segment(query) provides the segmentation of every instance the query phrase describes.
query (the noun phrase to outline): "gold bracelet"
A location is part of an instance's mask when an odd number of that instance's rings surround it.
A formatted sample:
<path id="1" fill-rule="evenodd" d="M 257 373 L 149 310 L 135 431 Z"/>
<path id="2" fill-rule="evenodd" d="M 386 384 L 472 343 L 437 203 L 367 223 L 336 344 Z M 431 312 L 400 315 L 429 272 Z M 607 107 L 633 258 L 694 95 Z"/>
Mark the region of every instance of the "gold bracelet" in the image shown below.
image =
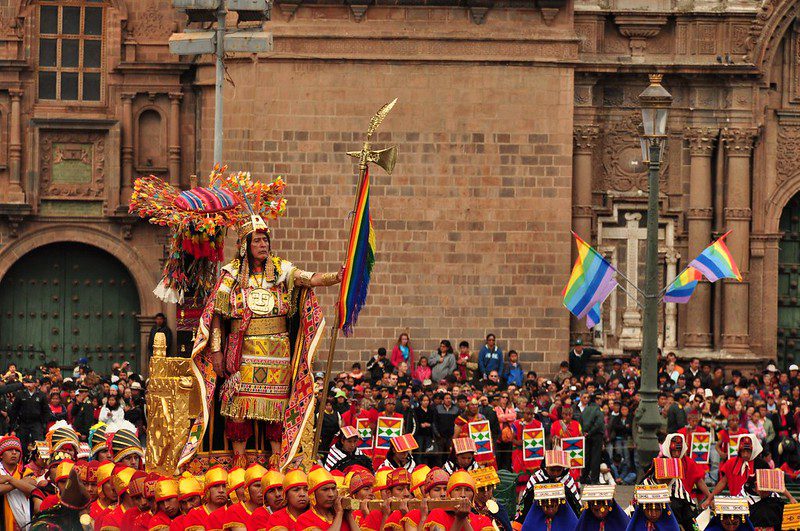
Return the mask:
<path id="1" fill-rule="evenodd" d="M 339 281 L 337 273 L 326 273 L 322 275 L 321 281 L 324 286 L 331 286 L 337 284 Z"/>
<path id="2" fill-rule="evenodd" d="M 222 334 L 220 328 L 213 328 L 211 334 L 211 352 L 220 352 L 222 349 Z"/>

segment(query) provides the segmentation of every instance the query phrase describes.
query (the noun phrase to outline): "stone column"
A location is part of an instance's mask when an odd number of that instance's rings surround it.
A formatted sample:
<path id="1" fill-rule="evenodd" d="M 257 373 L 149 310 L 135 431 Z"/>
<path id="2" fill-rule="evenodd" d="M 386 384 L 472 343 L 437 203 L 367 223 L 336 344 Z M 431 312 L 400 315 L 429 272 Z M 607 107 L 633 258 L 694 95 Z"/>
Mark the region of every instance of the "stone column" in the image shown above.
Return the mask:
<path id="1" fill-rule="evenodd" d="M 685 268 L 711 241 L 713 213 L 712 204 L 712 170 L 711 159 L 718 131 L 713 129 L 687 128 L 685 136 L 689 144 L 691 158 L 689 208 L 686 216 L 688 223 L 688 256 L 684 257 L 681 269 Z M 686 312 L 687 321 L 684 334 L 684 343 L 687 348 L 712 348 L 711 321 L 711 286 L 707 280 L 703 280 L 698 285 Z"/>
<path id="2" fill-rule="evenodd" d="M 13 203 L 25 203 L 25 195 L 21 183 L 21 157 L 22 153 L 21 134 L 21 104 L 22 90 L 12 89 L 9 93 L 11 104 L 9 126 L 9 140 L 8 144 L 9 152 L 9 189 L 7 193 L 8 202 Z"/>
<path id="3" fill-rule="evenodd" d="M 750 205 L 751 177 L 751 156 L 753 148 L 753 142 L 757 134 L 757 128 L 725 128 L 723 133 L 726 149 L 728 172 L 726 183 L 724 217 L 726 230 L 733 231 L 726 240 L 727 245 L 742 274 L 742 282 L 732 279 L 724 279 L 723 287 L 722 345 L 724 349 L 734 351 L 749 351 L 749 267 L 751 210 Z"/>
<path id="4" fill-rule="evenodd" d="M 678 348 L 677 335 L 677 317 L 678 311 L 676 303 L 665 303 L 664 308 L 664 332 L 663 347 L 666 351 Z M 678 273 L 677 269 L 678 255 L 674 247 L 666 249 L 665 253 L 666 271 L 666 281 L 665 285 L 669 285 L 674 280 Z"/>
<path id="5" fill-rule="evenodd" d="M 573 230 L 584 240 L 591 243 L 592 217 L 592 173 L 593 153 L 599 133 L 599 128 L 595 125 L 575 125 L 573 132 L 574 147 L 573 154 L 573 185 L 572 210 Z M 578 321 L 575 317 L 570 316 L 571 330 L 575 333 L 586 334 L 585 324 Z M 576 249 L 574 243 L 570 243 L 573 262 L 576 257 Z"/>
<path id="6" fill-rule="evenodd" d="M 573 199 L 572 214 L 574 231 L 587 242 L 591 239 L 592 217 L 592 175 L 593 153 L 599 133 L 599 128 L 595 125 L 575 125 L 573 132 L 574 147 L 573 156 Z"/>
<path id="7" fill-rule="evenodd" d="M 176 187 L 180 185 L 181 177 L 180 173 L 181 167 L 180 116 L 180 105 L 182 97 L 182 93 L 169 93 L 170 107 L 169 123 L 168 146 L 168 167 L 170 184 Z"/>
<path id="8" fill-rule="evenodd" d="M 133 189 L 133 128 L 132 101 L 135 96 L 133 93 L 124 93 L 121 95 L 122 101 L 122 141 L 121 150 L 122 166 L 121 177 L 122 179 L 120 205 L 125 205 L 129 204 Z"/>

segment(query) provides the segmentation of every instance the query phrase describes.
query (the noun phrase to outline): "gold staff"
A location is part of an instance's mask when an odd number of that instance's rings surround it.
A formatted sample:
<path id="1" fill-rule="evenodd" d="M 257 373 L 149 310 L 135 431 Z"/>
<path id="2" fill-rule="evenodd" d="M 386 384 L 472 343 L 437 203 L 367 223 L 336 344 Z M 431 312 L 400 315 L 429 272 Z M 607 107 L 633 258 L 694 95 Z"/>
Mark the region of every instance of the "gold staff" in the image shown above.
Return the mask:
<path id="1" fill-rule="evenodd" d="M 361 151 L 347 152 L 348 155 L 359 160 L 359 186 L 357 190 L 361 187 L 367 174 L 368 164 L 373 163 L 384 169 L 390 176 L 397 160 L 397 150 L 395 146 L 375 151 L 371 150 L 371 138 L 379 126 L 397 102 L 397 98 L 382 106 L 371 119 Z M 323 396 L 320 402 L 317 416 L 312 458 L 316 461 L 321 435 L 322 419 L 324 408 L 323 402 L 326 398 L 332 366 L 333 356 L 340 326 L 338 307 L 337 303 L 336 319 L 333 326 L 323 385 Z M 358 195 L 355 196 L 353 210 L 350 214 L 354 213 L 357 207 Z M 350 233 L 352 233 L 355 216 L 348 216 L 353 218 L 350 221 Z M 342 265 L 347 266 L 347 256 Z"/>

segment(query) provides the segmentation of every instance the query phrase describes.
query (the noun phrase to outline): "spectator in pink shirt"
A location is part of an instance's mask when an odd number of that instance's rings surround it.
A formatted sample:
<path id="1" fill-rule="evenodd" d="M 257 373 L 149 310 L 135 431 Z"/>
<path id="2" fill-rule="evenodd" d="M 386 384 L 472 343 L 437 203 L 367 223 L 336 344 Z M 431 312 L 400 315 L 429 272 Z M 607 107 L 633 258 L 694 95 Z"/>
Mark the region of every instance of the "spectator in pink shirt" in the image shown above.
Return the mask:
<path id="1" fill-rule="evenodd" d="M 414 353 L 413 349 L 410 345 L 408 333 L 403 332 L 398 338 L 397 343 L 393 349 L 390 360 L 392 365 L 396 368 L 401 362 L 405 361 L 408 365 L 409 369 L 413 372 L 415 368 L 414 359 Z"/>

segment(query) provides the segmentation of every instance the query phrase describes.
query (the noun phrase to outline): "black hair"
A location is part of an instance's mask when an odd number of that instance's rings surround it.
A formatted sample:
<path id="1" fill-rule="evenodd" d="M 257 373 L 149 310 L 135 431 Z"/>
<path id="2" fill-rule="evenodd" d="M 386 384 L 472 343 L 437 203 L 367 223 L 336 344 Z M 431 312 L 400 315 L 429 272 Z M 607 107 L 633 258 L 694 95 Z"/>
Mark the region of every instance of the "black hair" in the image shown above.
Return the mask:
<path id="1" fill-rule="evenodd" d="M 461 341 L 459 344 L 459 348 L 464 347 L 470 348 L 468 347 L 470 346 L 469 343 L 467 341 Z"/>

